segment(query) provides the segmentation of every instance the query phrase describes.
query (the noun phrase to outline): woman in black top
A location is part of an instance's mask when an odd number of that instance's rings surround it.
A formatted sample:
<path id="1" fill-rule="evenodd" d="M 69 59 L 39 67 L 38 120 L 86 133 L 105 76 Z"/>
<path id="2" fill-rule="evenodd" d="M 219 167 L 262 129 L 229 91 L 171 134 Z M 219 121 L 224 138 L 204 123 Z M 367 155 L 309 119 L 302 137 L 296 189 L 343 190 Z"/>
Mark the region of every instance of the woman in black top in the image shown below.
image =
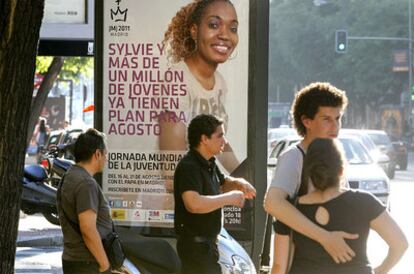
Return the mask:
<path id="1" fill-rule="evenodd" d="M 359 235 L 359 239 L 346 241 L 357 255 L 348 263 L 336 264 L 319 243 L 293 230 L 294 254 L 289 274 L 374 274 L 386 274 L 401 258 L 408 246 L 407 240 L 399 227 L 376 197 L 367 192 L 357 190 L 341 189 L 340 184 L 344 161 L 342 153 L 334 139 L 316 139 L 309 147 L 304 162 L 304 184 L 311 180 L 316 190 L 299 197 L 296 206 L 305 216 L 327 230 L 332 231 L 345 231 Z M 388 254 L 380 266 L 373 269 L 368 260 L 366 252 L 367 240 L 370 228 L 375 230 L 385 241 L 389 246 Z M 278 224 L 277 230 L 279 234 L 289 234 L 289 229 L 282 224 Z M 288 256 L 284 255 L 277 257 L 280 265 L 287 265 Z M 288 254 L 285 250 L 279 254 Z"/>

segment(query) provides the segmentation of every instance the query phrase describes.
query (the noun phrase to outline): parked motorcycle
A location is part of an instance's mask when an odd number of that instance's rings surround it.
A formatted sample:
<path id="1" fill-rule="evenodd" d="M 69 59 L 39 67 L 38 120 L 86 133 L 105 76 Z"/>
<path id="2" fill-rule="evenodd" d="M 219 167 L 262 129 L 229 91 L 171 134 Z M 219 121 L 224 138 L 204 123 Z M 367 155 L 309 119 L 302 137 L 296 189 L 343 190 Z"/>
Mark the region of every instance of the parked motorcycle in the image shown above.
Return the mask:
<path id="1" fill-rule="evenodd" d="M 24 168 L 24 174 L 22 182 L 23 186 L 23 190 L 21 200 L 21 210 L 26 214 L 30 215 L 40 213 L 51 223 L 56 225 L 60 225 L 58 216 L 57 212 L 56 201 L 57 188 L 53 187 L 46 183 L 48 176 L 44 167 L 40 165 L 29 165 Z"/>
<path id="2" fill-rule="evenodd" d="M 65 172 L 73 165 L 74 165 L 74 161 L 70 159 L 65 158 L 69 153 L 70 145 L 64 144 L 59 144 L 59 145 L 51 147 L 49 151 L 44 152 L 43 157 L 42 155 L 41 165 L 45 167 L 48 175 L 47 183 L 53 187 L 57 188 L 62 177 Z"/>
<path id="3" fill-rule="evenodd" d="M 177 254 L 170 244 L 166 240 L 158 238 L 146 237 L 138 234 L 137 231 L 128 227 L 117 227 L 117 231 L 122 241 L 123 248 L 126 258 L 123 265 L 122 273 L 133 274 L 156 274 L 179 273 L 181 266 L 180 261 Z"/>
<path id="4" fill-rule="evenodd" d="M 59 145 L 44 153 L 41 165 L 29 165 L 24 168 L 24 176 L 22 181 L 23 189 L 21 203 L 21 210 L 26 214 L 30 215 L 40 213 L 51 223 L 56 225 L 60 225 L 57 211 L 56 202 L 57 188 L 61 178 L 63 175 L 75 162 L 61 158 L 60 157 L 66 153 L 69 146 L 67 145 Z"/>
<path id="5" fill-rule="evenodd" d="M 170 243 L 163 239 L 157 238 L 151 238 L 138 235 L 136 231 L 130 228 L 118 227 L 117 230 L 123 243 L 123 248 L 127 258 L 124 263 L 123 273 L 134 274 L 156 274 L 179 273 L 181 265 L 177 254 Z M 241 245 L 230 236 L 223 227 L 218 237 L 219 263 L 224 274 L 256 274 L 256 269 L 250 257 Z M 176 241 L 170 239 L 171 243 Z"/>

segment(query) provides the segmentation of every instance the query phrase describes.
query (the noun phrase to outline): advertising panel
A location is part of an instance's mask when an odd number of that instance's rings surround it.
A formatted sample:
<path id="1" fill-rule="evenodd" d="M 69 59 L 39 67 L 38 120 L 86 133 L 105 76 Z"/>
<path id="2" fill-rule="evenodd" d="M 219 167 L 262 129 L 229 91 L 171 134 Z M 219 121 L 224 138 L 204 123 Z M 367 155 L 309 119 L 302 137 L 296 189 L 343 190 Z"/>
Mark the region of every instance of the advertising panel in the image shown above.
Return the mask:
<path id="1" fill-rule="evenodd" d="M 103 130 L 108 139 L 109 161 L 102 178 L 102 186 L 112 208 L 112 216 L 117 224 L 153 228 L 173 228 L 174 216 L 173 175 L 178 162 L 187 151 L 186 128 L 193 117 L 201 113 L 213 114 L 224 120 L 228 149 L 218 157 L 219 166 L 224 173 L 245 177 L 247 150 L 247 127 L 249 12 L 249 1 L 233 1 L 238 20 L 238 43 L 230 58 L 218 66 L 214 76 L 214 86 L 207 90 L 185 62 L 172 59 L 170 46 L 163 41 L 171 19 L 185 6 L 192 2 L 187 0 L 166 1 L 162 0 L 105 0 L 103 7 L 103 108 L 102 112 Z M 237 208 L 229 207 L 224 210 L 225 224 L 230 230 L 246 232 L 251 226 L 250 215 Z M 210 45 L 214 50 L 223 51 L 223 45 Z M 252 210 L 244 209 L 251 214 Z"/>

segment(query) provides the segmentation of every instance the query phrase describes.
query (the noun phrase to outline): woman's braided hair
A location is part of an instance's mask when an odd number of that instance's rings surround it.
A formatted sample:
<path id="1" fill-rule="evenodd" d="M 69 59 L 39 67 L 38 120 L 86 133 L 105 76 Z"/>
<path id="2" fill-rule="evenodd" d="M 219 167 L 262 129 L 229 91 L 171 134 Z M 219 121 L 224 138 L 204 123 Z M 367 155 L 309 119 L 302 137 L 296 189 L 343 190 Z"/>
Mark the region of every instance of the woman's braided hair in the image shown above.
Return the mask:
<path id="1" fill-rule="evenodd" d="M 174 63 L 179 62 L 192 55 L 197 49 L 197 45 L 191 35 L 190 29 L 194 24 L 199 26 L 201 18 L 206 7 L 212 3 L 218 1 L 222 1 L 233 5 L 230 0 L 195 0 L 182 8 L 181 8 L 172 19 L 164 35 L 163 43 L 167 48 L 167 58 Z"/>

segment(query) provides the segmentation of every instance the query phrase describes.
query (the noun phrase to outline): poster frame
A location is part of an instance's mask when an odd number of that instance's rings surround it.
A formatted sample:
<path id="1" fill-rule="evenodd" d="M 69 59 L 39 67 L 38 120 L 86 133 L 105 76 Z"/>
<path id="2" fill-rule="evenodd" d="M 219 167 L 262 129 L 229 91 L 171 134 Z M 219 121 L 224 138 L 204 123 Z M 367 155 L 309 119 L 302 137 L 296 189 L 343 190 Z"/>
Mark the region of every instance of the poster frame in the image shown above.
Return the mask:
<path id="1" fill-rule="evenodd" d="M 249 65 L 248 80 L 248 146 L 247 150 L 248 164 L 248 180 L 252 182 L 256 188 L 257 192 L 257 196 L 254 202 L 254 206 L 250 239 L 243 239 L 250 248 L 247 249 L 257 268 L 259 267 L 259 262 L 263 244 L 266 215 L 263 209 L 263 201 L 267 185 L 267 172 L 266 168 L 267 162 L 267 114 L 268 92 L 268 64 L 269 40 L 268 36 L 269 30 L 269 1 L 253 0 L 249 0 L 249 54 L 248 61 Z M 94 127 L 99 130 L 103 130 L 103 30 L 103 1 L 96 1 L 95 7 L 95 101 Z"/>

